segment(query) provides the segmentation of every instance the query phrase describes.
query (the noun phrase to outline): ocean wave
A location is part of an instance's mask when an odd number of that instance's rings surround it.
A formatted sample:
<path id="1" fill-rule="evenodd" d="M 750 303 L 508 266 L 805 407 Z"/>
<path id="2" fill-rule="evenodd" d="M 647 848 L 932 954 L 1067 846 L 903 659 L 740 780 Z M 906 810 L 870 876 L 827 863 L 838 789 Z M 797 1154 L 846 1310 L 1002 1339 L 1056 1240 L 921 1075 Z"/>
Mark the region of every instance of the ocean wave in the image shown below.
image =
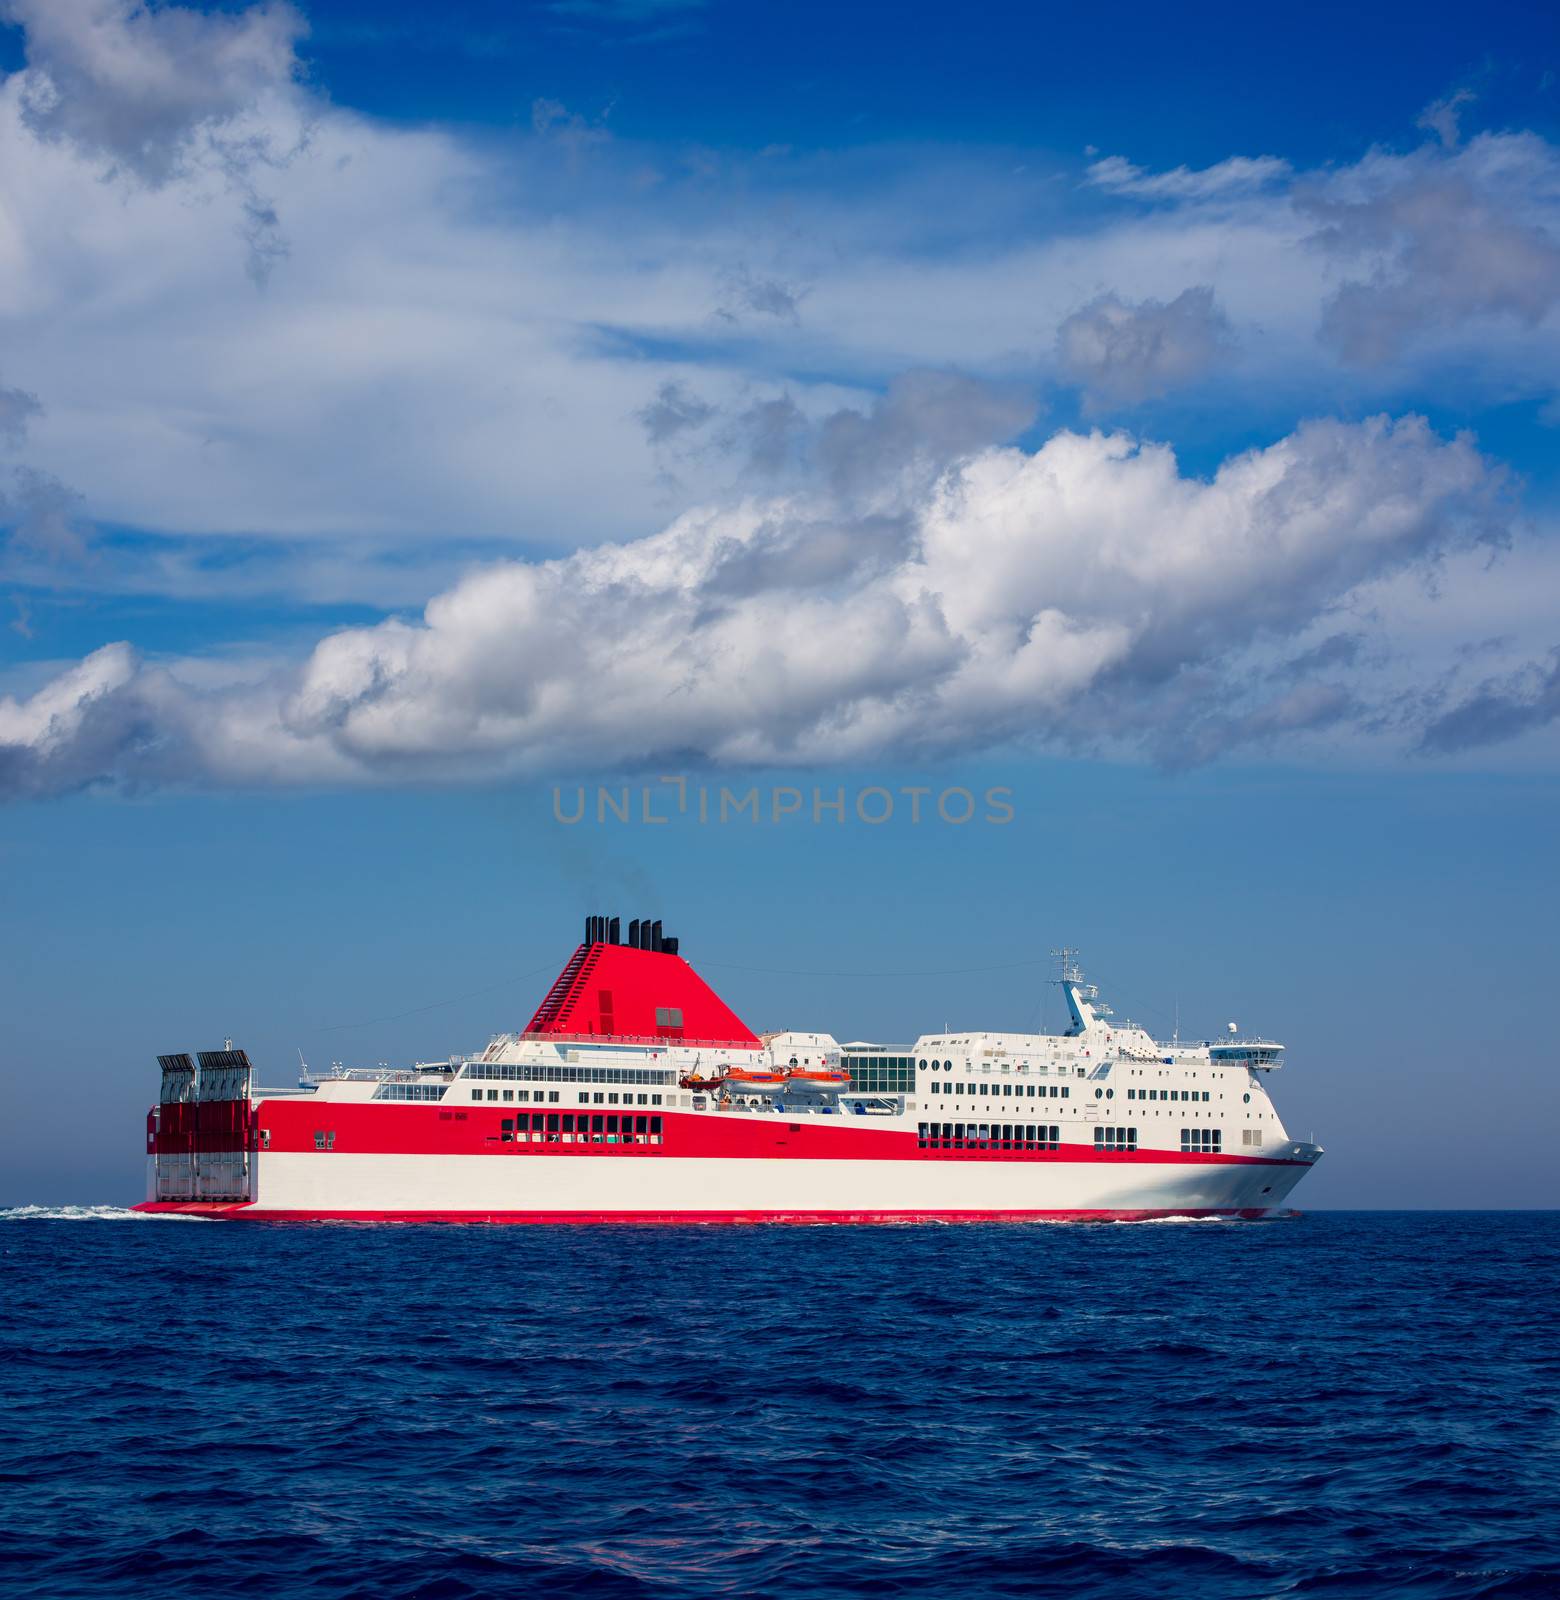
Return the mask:
<path id="1" fill-rule="evenodd" d="M 0 1340 L 9 1375 L 6 1600 L 210 1600 L 210 1596 L 383 1596 L 395 1600 L 504 1600 L 521 1591 L 604 1600 L 726 1600 L 753 1594 L 812 1600 L 1054 1595 L 1060 1600 L 1233 1600 L 1314 1594 L 1369 1600 L 1514 1600 L 1559 1594 L 1553 1405 L 1532 1398 L 1552 1359 L 1544 1310 L 1560 1299 L 1560 1214 L 1319 1215 L 1284 1230 L 1231 1229 L 1217 1242 L 1169 1217 L 1164 1225 L 846 1229 L 117 1228 L 14 1227 L 0 1237 Z M 120 1206 L 15 1206 L 0 1221 L 153 1221 Z"/>

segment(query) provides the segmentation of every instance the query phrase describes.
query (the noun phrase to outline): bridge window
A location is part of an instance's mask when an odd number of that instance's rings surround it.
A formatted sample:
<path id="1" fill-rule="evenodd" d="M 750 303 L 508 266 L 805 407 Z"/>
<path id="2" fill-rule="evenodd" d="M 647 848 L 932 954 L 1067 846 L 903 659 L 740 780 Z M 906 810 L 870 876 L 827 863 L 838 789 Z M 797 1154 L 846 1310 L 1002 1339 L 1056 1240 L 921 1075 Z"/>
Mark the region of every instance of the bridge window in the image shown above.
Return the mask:
<path id="1" fill-rule="evenodd" d="M 872 1052 L 858 1054 L 844 1053 L 841 1058 L 841 1065 L 850 1076 L 851 1091 L 869 1094 L 901 1094 L 914 1092 L 917 1061 L 912 1057 Z M 932 1061 L 918 1063 L 922 1070 L 938 1070 L 942 1063 Z M 944 1083 L 942 1092 L 950 1092 L 949 1086 Z M 938 1092 L 934 1084 L 932 1092 Z"/>

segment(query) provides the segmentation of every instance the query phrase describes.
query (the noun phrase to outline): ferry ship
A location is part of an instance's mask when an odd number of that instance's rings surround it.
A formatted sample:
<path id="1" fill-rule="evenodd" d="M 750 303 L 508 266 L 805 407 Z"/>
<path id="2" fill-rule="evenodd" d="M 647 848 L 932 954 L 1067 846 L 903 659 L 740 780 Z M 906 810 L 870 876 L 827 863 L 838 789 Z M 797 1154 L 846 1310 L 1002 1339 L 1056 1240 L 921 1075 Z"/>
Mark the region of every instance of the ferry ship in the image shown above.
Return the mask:
<path id="1" fill-rule="evenodd" d="M 242 1048 L 160 1056 L 161 1098 L 147 1116 L 148 1195 L 140 1209 L 230 1219 L 518 1222 L 890 1222 L 1261 1217 L 1280 1207 L 1322 1150 L 1287 1133 L 1266 1087 L 1284 1048 L 1260 1037 L 1165 1043 L 1113 1015 L 1065 951 L 1059 982 L 1070 1022 L 1060 1034 L 961 1031 L 922 1035 L 910 1046 L 844 1043 L 823 1032 L 753 1033 L 688 963 L 660 921 L 595 917 L 523 1031 L 496 1035 L 481 1054 L 393 1069 L 305 1071 L 295 1087 L 262 1089 Z"/>

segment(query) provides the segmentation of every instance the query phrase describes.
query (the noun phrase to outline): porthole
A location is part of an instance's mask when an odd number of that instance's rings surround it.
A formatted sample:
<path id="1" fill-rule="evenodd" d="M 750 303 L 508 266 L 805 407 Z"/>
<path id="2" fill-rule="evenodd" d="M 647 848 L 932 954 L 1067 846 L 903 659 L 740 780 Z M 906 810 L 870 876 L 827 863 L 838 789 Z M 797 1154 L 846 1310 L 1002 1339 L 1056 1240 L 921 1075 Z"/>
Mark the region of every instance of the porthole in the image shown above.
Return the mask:
<path id="1" fill-rule="evenodd" d="M 921 1070 L 927 1070 L 928 1064 L 924 1059 L 918 1063 Z"/>
<path id="2" fill-rule="evenodd" d="M 1106 1098 L 1113 1098 L 1113 1089 L 1107 1089 L 1105 1093 L 1106 1093 Z"/>
<path id="3" fill-rule="evenodd" d="M 1243 1094 L 1243 1102 L 1249 1104 L 1251 1097 L 1249 1093 Z"/>
<path id="4" fill-rule="evenodd" d="M 1103 1089 L 1097 1088 L 1095 1091 L 1096 1100 L 1102 1098 L 1104 1093 Z"/>

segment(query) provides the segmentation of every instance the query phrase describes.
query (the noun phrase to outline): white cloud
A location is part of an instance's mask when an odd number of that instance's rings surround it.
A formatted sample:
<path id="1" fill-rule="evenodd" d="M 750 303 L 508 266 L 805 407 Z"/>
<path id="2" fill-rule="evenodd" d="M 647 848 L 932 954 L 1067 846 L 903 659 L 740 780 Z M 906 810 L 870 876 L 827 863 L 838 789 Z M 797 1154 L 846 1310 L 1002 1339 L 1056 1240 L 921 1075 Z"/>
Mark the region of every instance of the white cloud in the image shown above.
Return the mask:
<path id="1" fill-rule="evenodd" d="M 226 142 L 230 157 L 241 162 L 257 154 L 253 140 L 268 144 L 271 133 L 250 123 L 258 103 L 291 90 L 298 68 L 295 47 L 308 28 L 293 6 L 274 0 L 227 16 L 174 5 L 149 6 L 138 0 L 0 0 L 0 18 L 24 28 L 28 65 L 15 84 L 24 122 L 43 138 L 67 140 L 83 152 L 153 183 L 164 182 L 204 154 L 198 142 Z"/>
<path id="2" fill-rule="evenodd" d="M 1207 286 L 1190 287 L 1168 303 L 1151 299 L 1132 306 L 1113 294 L 1100 296 L 1065 319 L 1058 330 L 1058 359 L 1063 376 L 1086 389 L 1091 407 L 1106 403 L 1137 404 L 1204 377 L 1232 356 L 1235 346 L 1229 323 Z"/>
<path id="3" fill-rule="evenodd" d="M 1294 182 L 1276 157 L 1236 158 L 1196 172 L 1146 173 L 1117 157 L 1095 164 L 1088 206 L 1061 185 L 971 156 L 900 149 L 720 160 L 693 173 L 685 152 L 637 149 L 619 137 L 558 146 L 571 113 L 544 107 L 544 132 L 494 140 L 377 122 L 331 106 L 295 80 L 296 18 L 278 6 L 208 12 L 95 0 L 14 0 L 33 64 L 0 86 L 0 343 L 6 380 L 43 406 L 28 422 L 27 464 L 79 493 L 82 518 L 188 540 L 230 536 L 317 543 L 346 574 L 358 548 L 438 544 L 551 550 L 650 532 L 677 510 L 729 494 L 739 453 L 679 448 L 674 473 L 641 422 L 668 389 L 696 396 L 722 419 L 763 414 L 773 426 L 753 456 L 792 461 L 787 406 L 815 421 L 917 369 L 954 368 L 1040 393 L 1078 364 L 1079 307 L 1094 305 L 1096 405 L 1156 392 L 1201 370 L 1216 379 L 1198 399 L 1277 430 L 1323 402 L 1362 411 L 1413 402 L 1380 368 L 1339 380 L 1332 350 L 1361 351 L 1343 296 L 1319 347 L 1323 308 L 1342 281 L 1420 284 L 1387 320 L 1396 361 L 1432 337 L 1471 388 L 1540 393 L 1560 354 L 1551 321 L 1493 329 L 1458 287 L 1468 275 L 1434 272 L 1390 238 L 1359 251 L 1310 204 L 1361 205 L 1385 158 Z M 1553 200 L 1553 154 L 1541 139 L 1487 136 L 1458 151 L 1417 153 L 1426 170 L 1479 155 L 1469 192 L 1501 185 L 1495 216 L 1540 233 Z M 1191 316 L 1187 285 L 1206 286 L 1242 350 L 1238 364 L 1214 360 L 1214 318 Z M 74 86 L 88 110 L 40 123 L 39 77 Z M 1505 305 L 1536 306 L 1508 252 L 1494 267 Z M 1453 212 L 1446 223 L 1470 252 L 1480 235 Z M 267 153 L 238 179 L 229 164 L 257 151 Z M 640 181 L 647 162 L 662 175 L 652 193 Z M 1107 311 L 1135 313 L 1112 333 Z"/>
<path id="4" fill-rule="evenodd" d="M 1313 241 L 1335 259 L 1367 271 L 1341 284 L 1323 307 L 1322 337 L 1351 362 L 1379 363 L 1466 324 L 1507 321 L 1529 330 L 1540 327 L 1560 303 L 1560 164 L 1552 147 L 1533 135 L 1482 135 L 1453 155 L 1426 149 L 1405 157 L 1378 153 L 1300 198 L 1321 225 Z"/>
<path id="5" fill-rule="evenodd" d="M 199 684 L 190 669 L 139 664 L 124 645 L 108 647 L 26 699 L 0 701 L 0 769 L 11 792 L 39 792 L 85 784 L 428 782 L 699 760 L 720 764 L 819 762 L 985 750 L 1017 741 L 1146 751 L 1170 762 L 1355 729 L 1375 708 L 1355 650 L 1307 649 L 1369 588 L 1504 536 L 1501 478 L 1465 439 L 1441 440 L 1419 418 L 1307 424 L 1272 446 L 1231 458 L 1210 481 L 1182 476 L 1170 450 L 1119 434 L 1057 434 L 1038 450 L 982 448 L 931 480 L 881 477 L 872 496 L 786 495 L 688 512 L 656 536 L 541 563 L 505 562 L 474 573 L 430 602 L 421 618 L 330 633 L 296 669 L 236 685 Z"/>
<path id="6" fill-rule="evenodd" d="M 1152 200 L 1199 202 L 1245 194 L 1281 182 L 1293 175 L 1289 162 L 1275 157 L 1231 157 L 1207 168 L 1194 170 L 1183 165 L 1164 173 L 1150 173 L 1118 155 L 1093 162 L 1086 171 L 1085 183 L 1114 194 Z"/>

